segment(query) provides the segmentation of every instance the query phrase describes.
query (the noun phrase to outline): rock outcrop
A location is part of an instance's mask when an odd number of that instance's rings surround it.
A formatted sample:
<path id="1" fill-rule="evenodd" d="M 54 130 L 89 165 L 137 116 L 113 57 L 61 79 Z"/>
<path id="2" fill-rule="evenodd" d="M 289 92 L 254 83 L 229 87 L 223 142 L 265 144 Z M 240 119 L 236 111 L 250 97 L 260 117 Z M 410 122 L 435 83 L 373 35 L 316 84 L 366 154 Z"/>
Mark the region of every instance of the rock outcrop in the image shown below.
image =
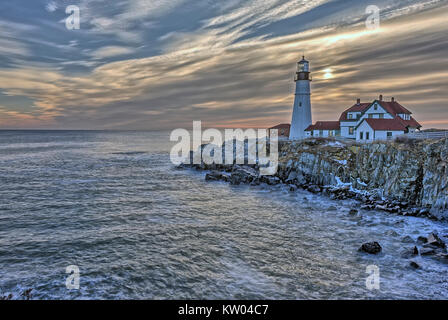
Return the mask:
<path id="1" fill-rule="evenodd" d="M 207 180 L 223 180 L 235 184 L 249 184 L 256 185 L 263 183 L 274 185 L 281 183 L 290 185 L 293 191 L 297 186 L 314 193 L 325 193 L 333 199 L 354 198 L 364 203 L 360 208 L 364 210 L 381 210 L 400 215 L 425 216 L 435 219 L 448 219 L 448 138 L 435 141 L 424 141 L 406 140 L 399 142 L 377 142 L 368 144 L 346 143 L 335 140 L 315 138 L 302 141 L 284 141 L 279 143 L 279 163 L 277 173 L 273 176 L 258 176 L 258 165 L 192 165 L 198 170 L 219 170 L 230 174 L 220 176 L 213 172 L 207 176 Z"/>
<path id="2" fill-rule="evenodd" d="M 359 251 L 371 254 L 377 254 L 381 252 L 382 250 L 382 248 L 378 242 L 371 242 L 367 243 L 364 243 L 359 249 Z"/>
<path id="3" fill-rule="evenodd" d="M 376 209 L 388 211 L 394 213 L 408 209 L 403 215 L 423 215 L 434 216 L 438 218 L 448 217 L 448 138 L 435 141 L 380 142 L 361 145 L 353 143 L 348 144 L 320 139 L 315 139 L 302 142 L 289 142 L 281 144 L 280 155 L 280 161 L 278 175 L 282 178 L 288 180 L 292 177 L 297 176 L 309 183 L 320 186 L 344 186 L 358 194 L 364 194 L 364 202 L 372 202 L 372 206 L 362 209 Z"/>

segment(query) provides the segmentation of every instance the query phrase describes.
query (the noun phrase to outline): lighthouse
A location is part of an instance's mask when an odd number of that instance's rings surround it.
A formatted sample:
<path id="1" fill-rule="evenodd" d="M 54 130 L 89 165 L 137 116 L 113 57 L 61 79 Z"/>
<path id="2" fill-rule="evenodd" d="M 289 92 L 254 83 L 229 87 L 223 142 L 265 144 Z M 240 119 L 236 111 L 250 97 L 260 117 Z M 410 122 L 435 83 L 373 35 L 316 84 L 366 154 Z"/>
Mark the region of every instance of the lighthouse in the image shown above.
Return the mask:
<path id="1" fill-rule="evenodd" d="M 289 139 L 291 140 L 305 139 L 305 130 L 312 124 L 311 109 L 311 102 L 310 98 L 311 94 L 310 83 L 312 81 L 310 74 L 309 62 L 304 58 L 298 62 L 297 71 L 295 77 L 296 88 L 295 89 L 295 95 L 290 133 Z"/>

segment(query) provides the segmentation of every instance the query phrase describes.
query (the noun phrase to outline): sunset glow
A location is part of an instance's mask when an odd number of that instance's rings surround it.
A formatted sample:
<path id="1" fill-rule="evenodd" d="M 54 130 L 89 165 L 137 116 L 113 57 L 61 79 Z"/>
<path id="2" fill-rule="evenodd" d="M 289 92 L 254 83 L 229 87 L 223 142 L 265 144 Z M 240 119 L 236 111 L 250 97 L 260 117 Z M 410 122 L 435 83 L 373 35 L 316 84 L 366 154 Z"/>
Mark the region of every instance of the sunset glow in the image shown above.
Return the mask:
<path id="1" fill-rule="evenodd" d="M 193 7 L 182 0 L 166 2 L 124 1 L 125 5 L 116 7 L 109 2 L 105 11 L 104 1 L 82 0 L 80 30 L 66 30 L 64 1 L 33 1 L 27 18 L 16 19 L 22 1 L 0 5 L 0 128 L 105 129 L 166 129 L 183 126 L 200 119 L 214 126 L 236 123 L 265 126 L 290 121 L 295 64 L 304 52 L 313 65 L 313 119 L 332 119 L 359 97 L 364 101 L 370 101 L 380 93 L 389 97 L 394 96 L 408 106 L 424 124 L 447 128 L 446 106 L 448 81 L 446 75 L 448 65 L 446 36 L 448 7 L 445 1 L 383 1 L 377 5 L 381 10 L 381 27 L 372 31 L 365 27 L 367 1 L 353 1 L 351 6 L 332 7 L 332 1 L 276 1 L 266 0 L 243 2 L 237 1 L 231 5 L 198 1 Z M 174 17 L 181 17 L 177 24 L 172 23 Z M 416 75 L 422 80 L 416 88 Z"/>

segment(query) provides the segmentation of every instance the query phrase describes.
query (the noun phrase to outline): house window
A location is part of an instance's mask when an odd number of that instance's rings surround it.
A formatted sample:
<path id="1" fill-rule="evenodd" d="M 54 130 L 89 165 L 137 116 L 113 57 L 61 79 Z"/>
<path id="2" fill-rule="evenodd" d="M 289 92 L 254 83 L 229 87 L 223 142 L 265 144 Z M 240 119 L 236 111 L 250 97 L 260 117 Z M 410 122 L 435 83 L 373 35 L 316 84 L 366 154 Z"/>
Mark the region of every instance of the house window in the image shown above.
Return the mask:
<path id="1" fill-rule="evenodd" d="M 392 137 L 392 132 L 387 132 L 387 139 L 391 139 Z"/>
<path id="2" fill-rule="evenodd" d="M 378 105 L 376 104 L 375 103 L 374 108 L 375 111 L 378 110 Z"/>
<path id="3" fill-rule="evenodd" d="M 379 118 L 382 119 L 384 118 L 384 114 L 380 113 L 382 114 L 379 114 Z"/>
<path id="4" fill-rule="evenodd" d="M 329 135 L 330 137 L 334 136 L 334 131 L 332 130 L 329 131 Z"/>
<path id="5" fill-rule="evenodd" d="M 319 130 L 319 136 L 323 136 L 323 130 Z"/>
<path id="6" fill-rule="evenodd" d="M 366 140 L 369 140 L 370 138 L 370 132 L 366 132 Z"/>
<path id="7" fill-rule="evenodd" d="M 299 102 L 299 107 L 302 107 L 302 102 Z"/>
<path id="8" fill-rule="evenodd" d="M 352 135 L 354 134 L 354 127 L 349 127 L 349 134 Z"/>
<path id="9" fill-rule="evenodd" d="M 365 133 L 361 132 L 360 133 L 360 140 L 363 140 L 363 136 L 365 136 L 363 134 Z"/>
<path id="10" fill-rule="evenodd" d="M 353 114 L 349 113 L 348 115 L 348 119 L 353 119 Z"/>
<path id="11" fill-rule="evenodd" d="M 369 118 L 373 118 L 374 115 L 373 114 L 369 114 L 368 116 Z"/>

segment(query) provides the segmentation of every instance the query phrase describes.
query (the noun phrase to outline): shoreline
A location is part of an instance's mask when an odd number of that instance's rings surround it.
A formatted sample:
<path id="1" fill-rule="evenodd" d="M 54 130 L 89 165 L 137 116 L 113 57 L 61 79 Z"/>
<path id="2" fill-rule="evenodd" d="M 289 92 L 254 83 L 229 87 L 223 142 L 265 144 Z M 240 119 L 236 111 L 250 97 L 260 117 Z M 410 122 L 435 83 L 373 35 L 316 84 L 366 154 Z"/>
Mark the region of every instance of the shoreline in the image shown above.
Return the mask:
<path id="1" fill-rule="evenodd" d="M 261 175 L 259 166 L 251 164 L 237 164 L 234 158 L 233 164 L 180 164 L 179 168 L 190 168 L 202 171 L 207 171 L 206 180 L 213 181 L 224 181 L 234 185 L 243 184 L 257 185 L 264 183 L 271 185 L 283 184 L 290 187 L 291 191 L 300 188 L 316 194 L 324 194 L 333 199 L 354 199 L 362 203 L 361 209 L 385 211 L 396 215 L 424 217 L 434 220 L 448 221 L 448 169 L 448 139 L 431 142 L 426 141 L 382 142 L 361 145 L 356 143 L 342 142 L 332 139 L 313 138 L 300 141 L 279 141 L 278 171 L 272 176 Z M 225 145 L 223 145 L 223 155 L 225 150 Z"/>
<path id="2" fill-rule="evenodd" d="M 192 170 L 205 173 L 205 182 L 225 182 L 231 185 L 237 185 L 274 187 L 279 186 L 289 187 L 289 192 L 292 193 L 300 189 L 335 201 L 353 200 L 360 204 L 365 203 L 358 208 L 352 205 L 347 206 L 347 214 L 351 216 L 358 216 L 361 214 L 360 210 L 375 211 L 381 211 L 401 216 L 415 217 L 424 219 L 428 219 L 439 222 L 446 223 L 446 219 L 438 219 L 432 215 L 428 209 L 415 208 L 415 213 L 406 214 L 407 204 L 390 201 L 378 200 L 372 195 L 361 192 L 355 192 L 346 187 L 336 187 L 328 186 L 320 187 L 316 185 L 309 184 L 298 186 L 293 183 L 286 183 L 277 177 L 272 177 L 264 176 L 258 177 L 250 174 L 256 171 L 256 166 L 240 165 L 211 165 L 215 168 L 211 170 L 209 165 L 187 165 L 184 164 L 177 166 L 177 169 L 184 170 Z M 409 261 L 408 267 L 416 270 L 421 268 L 419 264 L 414 260 L 417 258 L 429 258 L 440 262 L 444 264 L 448 264 L 448 252 L 447 248 L 448 238 L 448 234 L 440 235 L 434 231 L 427 235 L 419 234 L 415 240 L 410 234 L 403 234 L 401 239 L 406 239 L 409 246 L 404 245 L 402 249 L 397 255 Z M 382 253 L 382 247 L 380 243 L 376 241 L 372 241 L 359 244 L 358 252 L 369 255 L 376 255 Z"/>
<path id="3" fill-rule="evenodd" d="M 205 172 L 205 181 L 223 181 L 231 185 L 272 186 L 282 185 L 289 188 L 290 193 L 300 189 L 335 200 L 355 200 L 360 204 L 359 208 L 348 208 L 348 215 L 358 215 L 360 210 L 377 210 L 400 216 L 419 217 L 444 223 L 448 222 L 444 205 L 447 199 L 444 188 L 440 186 L 445 184 L 444 176 L 438 177 L 436 173 L 445 171 L 445 166 L 440 165 L 448 154 L 448 139 L 432 142 L 421 142 L 407 141 L 403 143 L 389 142 L 380 142 L 367 145 L 348 144 L 328 139 L 309 139 L 298 142 L 284 141 L 279 144 L 279 163 L 277 173 L 271 176 L 260 175 L 259 165 L 239 164 L 198 164 L 181 164 L 176 168 L 193 170 Z M 432 258 L 448 264 L 448 234 L 439 235 L 434 231 L 427 235 L 419 235 L 417 239 L 412 241 L 413 247 L 405 247 L 399 254 L 406 259 L 412 259 L 419 256 Z M 360 244 L 359 250 L 367 254 L 375 255 L 381 252 L 382 246 L 376 241 Z M 421 268 L 415 261 L 409 260 L 409 267 L 416 269 Z M 428 205 L 427 201 L 431 199 L 426 192 L 438 201 Z M 412 239 L 409 233 L 403 237 Z M 398 191 L 398 195 L 393 194 L 394 189 Z M 442 211 L 436 206 L 442 204 Z M 425 157 L 420 156 L 425 150 Z"/>
<path id="4" fill-rule="evenodd" d="M 430 210 L 427 208 L 412 206 L 408 203 L 395 200 L 380 199 L 374 192 L 356 190 L 347 185 L 337 186 L 327 185 L 323 186 L 307 183 L 300 184 L 289 178 L 285 181 L 275 176 L 259 176 L 254 172 L 257 172 L 257 165 L 187 165 L 183 164 L 177 167 L 180 169 L 190 169 L 205 172 L 205 180 L 210 182 L 215 181 L 220 181 L 228 183 L 231 185 L 245 185 L 256 186 L 264 184 L 270 186 L 282 185 L 289 188 L 290 193 L 299 189 L 307 191 L 327 197 L 331 200 L 345 200 L 350 199 L 355 200 L 362 205 L 358 208 L 364 210 L 378 210 L 402 216 L 409 216 L 427 218 L 436 221 L 447 222 L 445 218 L 439 218 L 431 214 Z"/>

